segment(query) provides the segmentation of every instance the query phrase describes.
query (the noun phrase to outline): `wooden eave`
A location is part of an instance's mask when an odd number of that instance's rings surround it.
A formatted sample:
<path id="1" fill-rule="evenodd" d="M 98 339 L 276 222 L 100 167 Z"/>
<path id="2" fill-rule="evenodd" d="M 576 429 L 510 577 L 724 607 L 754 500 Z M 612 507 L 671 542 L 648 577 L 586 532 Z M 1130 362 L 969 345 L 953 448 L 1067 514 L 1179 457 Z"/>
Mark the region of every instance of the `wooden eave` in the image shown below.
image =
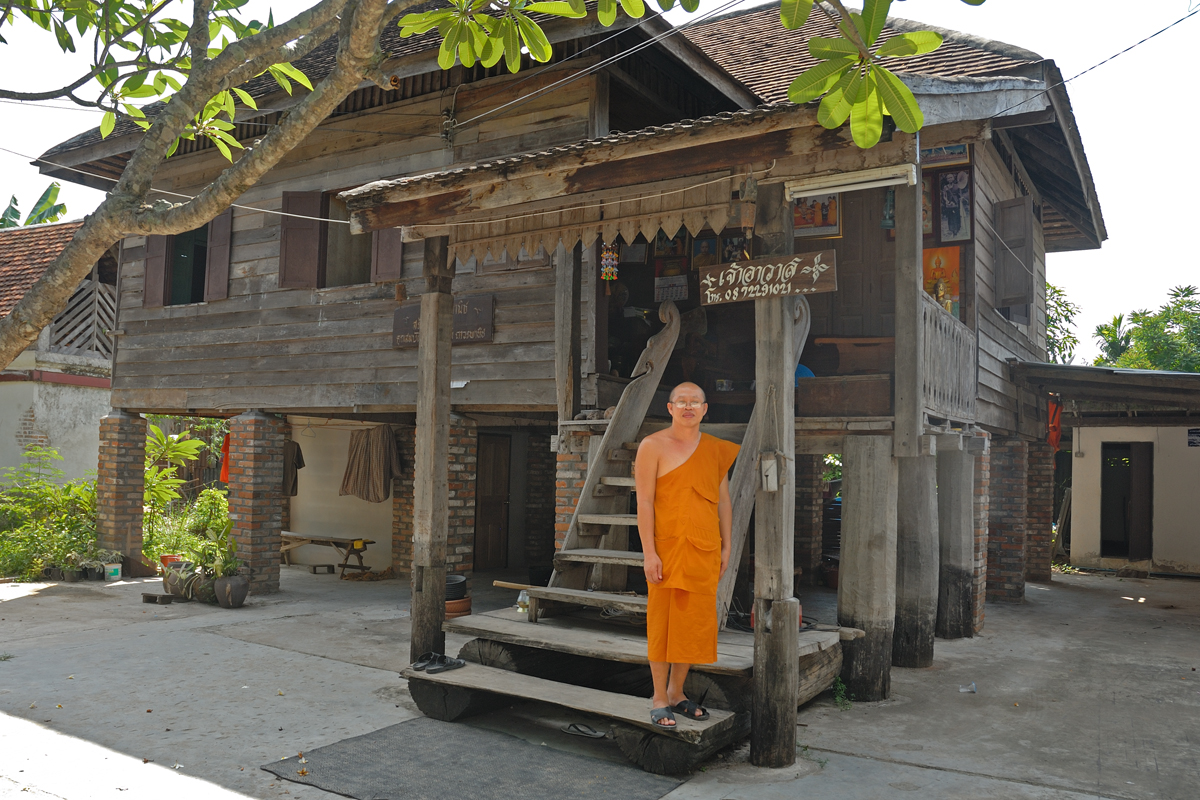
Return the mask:
<path id="1" fill-rule="evenodd" d="M 1053 364 L 1012 360 L 1009 364 L 1013 379 L 1036 391 L 1061 395 L 1063 399 L 1079 402 L 1114 403 L 1156 407 L 1166 406 L 1177 410 L 1200 410 L 1200 374 Z"/>

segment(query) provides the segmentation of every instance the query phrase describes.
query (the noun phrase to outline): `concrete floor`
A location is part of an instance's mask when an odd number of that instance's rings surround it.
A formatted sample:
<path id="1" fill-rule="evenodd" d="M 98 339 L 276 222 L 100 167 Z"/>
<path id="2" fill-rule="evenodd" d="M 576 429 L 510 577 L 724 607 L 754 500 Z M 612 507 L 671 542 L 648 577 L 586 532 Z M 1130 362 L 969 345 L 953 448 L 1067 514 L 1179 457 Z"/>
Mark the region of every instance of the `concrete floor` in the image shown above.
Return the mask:
<path id="1" fill-rule="evenodd" d="M 140 592 L 158 590 L 157 582 L 0 585 L 0 659 L 0 711 L 0 796 L 87 798 L 173 796 L 330 798 L 321 790 L 280 781 L 257 767 L 263 763 L 412 718 L 418 714 L 395 672 L 407 658 L 408 592 L 404 581 L 346 582 L 285 567 L 281 592 L 232 611 L 194 604 L 158 606 L 140 604 Z M 747 765 L 747 746 L 727 751 L 668 796 L 672 800 L 919 797 L 1072 800 L 1085 797 L 1194 800 L 1200 791 L 1200 582 L 1071 575 L 1028 587 L 1026 604 L 988 607 L 986 633 L 973 639 L 938 643 L 935 667 L 924 670 L 893 670 L 893 698 L 840 711 L 827 693 L 800 712 L 798 765 L 786 770 L 760 770 Z M 532 703 L 473 719 L 472 723 L 558 748 L 623 762 L 613 743 L 565 736 L 558 728 L 581 717 Z M 475 579 L 475 610 L 509 606 L 514 593 L 490 588 L 491 577 L 521 578 L 514 573 Z M 815 589 L 802 598 L 806 618 L 833 619 L 834 593 Z M 959 686 L 975 682 L 977 694 L 959 693 Z M 464 642 L 451 638 L 451 653 Z"/>

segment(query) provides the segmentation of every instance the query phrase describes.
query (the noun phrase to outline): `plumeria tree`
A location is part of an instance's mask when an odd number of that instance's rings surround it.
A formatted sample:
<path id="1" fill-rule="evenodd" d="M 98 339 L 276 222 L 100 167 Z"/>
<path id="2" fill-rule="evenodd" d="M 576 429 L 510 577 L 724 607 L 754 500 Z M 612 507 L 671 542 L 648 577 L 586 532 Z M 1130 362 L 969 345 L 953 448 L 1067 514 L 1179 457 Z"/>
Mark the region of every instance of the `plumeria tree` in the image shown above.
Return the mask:
<path id="1" fill-rule="evenodd" d="M 39 280 L 0 323 L 0 365 L 7 365 L 58 313 L 98 258 L 125 235 L 182 233 L 199 227 L 223 211 L 305 138 L 365 78 L 389 89 L 378 38 L 385 26 L 398 22 L 405 36 L 436 30 L 440 38 L 440 66 L 505 63 L 510 72 L 519 71 L 526 53 L 533 62 L 548 62 L 552 49 L 539 21 L 547 17 L 582 18 L 593 12 L 602 25 L 613 26 L 619 15 L 640 19 L 648 12 L 644 0 L 599 0 L 591 13 L 583 0 L 446 0 L 445 7 L 409 13 L 427 0 L 320 0 L 284 22 L 245 20 L 242 10 L 248 0 L 0 0 L 0 47 L 19 18 L 45 31 L 49 47 L 67 53 L 91 50 L 90 67 L 64 86 L 31 90 L 6 85 L 29 79 L 15 75 L 0 76 L 0 99 L 29 102 L 64 100 L 103 111 L 100 134 L 110 136 L 122 120 L 144 130 L 113 188 Z M 891 116 L 900 130 L 912 132 L 922 127 L 922 114 L 911 92 L 880 60 L 928 53 L 942 44 L 940 34 L 911 31 L 879 41 L 892 0 L 864 0 L 861 12 L 848 10 L 841 1 L 780 0 L 780 25 L 796 30 L 817 12 L 835 24 L 839 37 L 812 37 L 808 49 L 821 62 L 795 78 L 788 95 L 796 103 L 820 100 L 819 121 L 831 129 L 849 122 L 856 144 L 868 148 L 879 141 L 885 114 Z M 176 202 L 151 195 L 155 178 L 182 140 L 199 138 L 210 140 L 230 164 L 194 197 Z M 283 90 L 297 93 L 298 99 L 266 134 L 249 145 L 234 137 L 234 118 L 254 111 L 256 102 L 244 85 L 259 75 L 270 75 Z M 329 72 L 313 83 L 293 63 L 333 38 L 337 55 Z M 700 0 L 681 0 L 683 10 L 696 11 Z M 676 0 L 656 0 L 662 11 L 673 9 Z M 962 0 L 976 6 L 984 0 Z"/>

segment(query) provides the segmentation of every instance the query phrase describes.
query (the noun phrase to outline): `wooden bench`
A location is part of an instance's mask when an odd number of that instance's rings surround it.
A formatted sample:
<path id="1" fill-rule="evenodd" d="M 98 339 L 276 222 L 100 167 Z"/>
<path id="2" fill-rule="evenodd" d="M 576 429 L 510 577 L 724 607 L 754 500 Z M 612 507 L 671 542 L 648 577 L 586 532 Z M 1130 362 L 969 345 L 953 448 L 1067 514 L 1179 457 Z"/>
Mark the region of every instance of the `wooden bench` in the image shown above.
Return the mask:
<path id="1" fill-rule="evenodd" d="M 327 536 L 315 536 L 283 531 L 281 535 L 283 540 L 281 551 L 285 564 L 291 565 L 291 551 L 305 545 L 331 546 L 343 557 L 340 566 L 339 576 L 343 576 L 346 569 L 353 569 L 370 572 L 372 568 L 364 565 L 362 554 L 366 551 L 368 546 L 376 542 L 370 539 Z M 352 555 L 358 560 L 357 565 L 347 563 Z"/>

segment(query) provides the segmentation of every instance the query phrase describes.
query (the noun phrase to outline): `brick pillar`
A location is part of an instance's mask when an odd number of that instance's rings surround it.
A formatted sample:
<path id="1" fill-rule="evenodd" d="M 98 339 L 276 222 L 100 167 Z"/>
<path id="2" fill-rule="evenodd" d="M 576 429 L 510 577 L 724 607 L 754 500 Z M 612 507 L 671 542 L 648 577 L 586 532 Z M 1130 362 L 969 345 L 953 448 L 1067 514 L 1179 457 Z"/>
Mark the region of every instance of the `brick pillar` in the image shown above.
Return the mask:
<path id="1" fill-rule="evenodd" d="M 477 435 L 475 423 L 468 419 L 452 415 L 449 434 L 448 499 L 449 512 L 446 566 L 447 575 L 458 574 L 470 575 L 473 569 L 477 464 Z"/>
<path id="2" fill-rule="evenodd" d="M 280 514 L 281 516 L 281 530 L 287 531 L 291 531 L 291 502 L 292 498 L 281 494 Z M 281 426 L 285 441 L 293 438 L 291 425 L 284 420 L 280 420 Z"/>
<path id="3" fill-rule="evenodd" d="M 397 575 L 411 575 L 413 554 L 413 515 L 415 448 L 415 428 L 401 427 L 394 427 L 398 451 L 403 472 L 394 478 L 392 498 L 393 516 L 391 550 L 391 564 Z"/>
<path id="4" fill-rule="evenodd" d="M 1051 582 L 1054 493 L 1055 451 L 1048 442 L 1031 442 L 1028 446 L 1027 526 L 1025 580 L 1033 582 Z"/>
<path id="5" fill-rule="evenodd" d="M 127 413 L 119 409 L 114 409 L 100 420 L 100 439 L 96 487 L 97 497 L 97 530 L 99 547 L 119 551 L 136 557 L 141 555 L 142 538 L 145 449 L 147 423 L 140 415 Z"/>
<path id="6" fill-rule="evenodd" d="M 550 449 L 551 438 L 549 433 L 531 433 L 527 453 L 526 524 L 527 533 L 525 545 L 526 563 L 532 566 L 549 566 L 555 550 L 556 453 Z"/>
<path id="7" fill-rule="evenodd" d="M 824 475 L 825 469 L 824 456 L 797 454 L 795 458 L 796 467 L 794 549 L 795 566 L 802 572 L 796 582 L 814 586 L 818 578 L 822 552 L 824 492 L 825 486 Z"/>
<path id="8" fill-rule="evenodd" d="M 230 421 L 229 503 L 234 535 L 237 540 L 239 557 L 250 569 L 250 590 L 252 594 L 278 592 L 281 554 L 283 451 L 285 422 L 256 410 L 241 414 Z"/>
<path id="9" fill-rule="evenodd" d="M 555 489 L 555 550 L 561 549 L 563 543 L 586 479 L 588 451 L 591 433 L 587 431 L 572 431 L 560 432 L 557 453 Z"/>
<path id="10" fill-rule="evenodd" d="M 1028 481 L 1028 443 L 1016 438 L 994 439 L 991 449 L 991 494 L 988 535 L 987 601 L 1022 602 L 1024 598 Z"/>
<path id="11" fill-rule="evenodd" d="M 990 453 L 984 452 L 976 457 L 974 475 L 975 490 L 974 513 L 975 538 L 973 596 L 974 621 L 973 630 L 975 634 L 981 633 L 984 625 L 987 575 L 988 541 L 988 529 L 990 510 Z M 986 431 L 976 430 L 975 436 L 987 440 L 991 437 Z"/>

